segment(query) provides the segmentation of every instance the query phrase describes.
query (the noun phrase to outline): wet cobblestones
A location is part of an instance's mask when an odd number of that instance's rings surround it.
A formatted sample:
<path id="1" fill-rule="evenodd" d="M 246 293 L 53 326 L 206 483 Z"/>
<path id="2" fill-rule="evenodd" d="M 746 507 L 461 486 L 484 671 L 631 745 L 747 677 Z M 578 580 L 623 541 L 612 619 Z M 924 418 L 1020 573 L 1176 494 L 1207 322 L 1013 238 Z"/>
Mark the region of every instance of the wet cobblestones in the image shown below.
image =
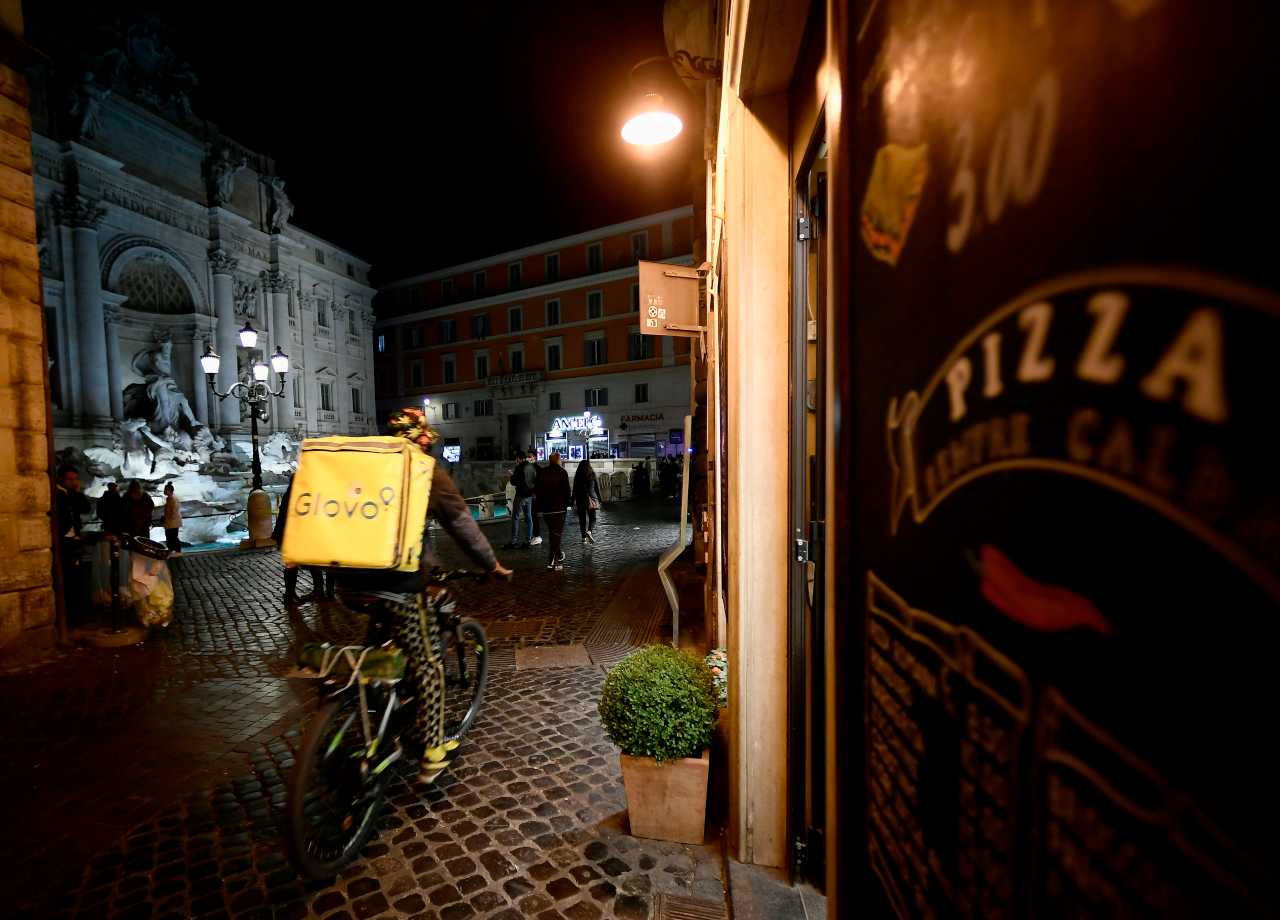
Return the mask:
<path id="1" fill-rule="evenodd" d="M 301 641 L 359 641 L 364 620 L 333 604 L 284 611 L 278 557 L 268 552 L 182 559 L 176 622 L 144 646 L 112 652 L 80 651 L 29 674 L 0 677 L 1 727 L 21 752 L 0 768 L 7 789 L 19 790 L 18 815 L 1 833 L 7 852 L 26 855 L 6 865 L 3 896 L 25 916 L 107 917 L 552 918 L 648 917 L 658 891 L 719 900 L 722 891 L 719 849 L 640 840 L 624 834 L 625 805 L 615 749 L 604 736 L 595 709 L 603 673 L 597 666 L 516 672 L 503 644 L 584 642 L 628 573 L 649 562 L 676 536 L 668 509 L 622 508 L 606 513 L 597 547 L 584 549 L 568 540 L 566 571 L 548 572 L 540 548 L 499 554 L 520 573 L 512 585 L 459 586 L 460 606 L 494 633 L 494 663 L 484 709 L 451 772 L 436 787 L 417 786 L 411 774 L 394 779 L 380 833 L 359 860 L 330 885 L 304 885 L 285 859 L 279 828 L 288 774 L 302 725 L 314 709 L 314 684 L 281 679 Z M 446 548 L 445 564 L 460 563 Z"/>

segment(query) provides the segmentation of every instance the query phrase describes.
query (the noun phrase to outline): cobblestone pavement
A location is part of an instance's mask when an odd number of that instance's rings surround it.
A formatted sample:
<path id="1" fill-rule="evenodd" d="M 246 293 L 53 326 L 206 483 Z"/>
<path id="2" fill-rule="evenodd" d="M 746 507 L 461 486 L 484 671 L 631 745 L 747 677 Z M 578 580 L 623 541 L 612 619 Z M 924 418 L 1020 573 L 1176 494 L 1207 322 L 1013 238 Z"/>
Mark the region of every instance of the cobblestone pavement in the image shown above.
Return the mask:
<path id="1" fill-rule="evenodd" d="M 0 726 L 8 751 L 0 766 L 10 819 L 0 826 L 6 858 L 0 877 L 2 902 L 28 917 L 461 917 L 542 918 L 649 917 L 661 893 L 720 901 L 723 892 L 718 844 L 696 847 L 636 839 L 625 834 L 625 804 L 615 749 L 604 736 L 595 709 L 604 671 L 598 666 L 515 671 L 513 650 L 517 645 L 587 643 L 632 596 L 642 620 L 657 596 L 651 563 L 677 534 L 670 507 L 621 505 L 604 512 L 595 548 L 567 539 L 565 571 L 547 572 L 545 546 L 499 553 L 519 574 L 510 586 L 457 583 L 461 609 L 483 621 L 492 638 L 493 665 L 484 709 L 448 775 L 434 787 L 419 786 L 410 775 L 393 780 L 381 834 L 333 885 L 304 885 L 287 863 L 279 831 L 287 778 L 302 726 L 315 707 L 314 682 L 283 679 L 302 641 L 359 641 L 364 620 L 334 604 L 285 610 L 278 556 L 273 553 L 231 553 L 180 560 L 175 623 L 141 646 L 118 650 L 78 650 L 34 671 L 0 677 Z M 462 564 L 451 545 L 440 547 L 446 565 Z M 490 539 L 500 544 L 507 532 L 491 526 Z"/>

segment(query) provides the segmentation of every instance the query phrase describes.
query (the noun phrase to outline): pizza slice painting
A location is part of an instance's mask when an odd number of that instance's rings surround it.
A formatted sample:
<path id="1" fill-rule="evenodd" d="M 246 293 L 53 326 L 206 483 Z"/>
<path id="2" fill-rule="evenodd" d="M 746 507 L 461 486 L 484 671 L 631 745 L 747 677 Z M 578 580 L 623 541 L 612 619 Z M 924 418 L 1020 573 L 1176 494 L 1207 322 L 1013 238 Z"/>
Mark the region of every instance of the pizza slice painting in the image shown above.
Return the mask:
<path id="1" fill-rule="evenodd" d="M 875 258 L 895 267 L 904 246 L 914 218 L 927 175 L 927 144 L 911 147 L 888 144 L 878 150 L 874 160 L 870 179 L 861 207 L 861 235 L 869 251 Z"/>

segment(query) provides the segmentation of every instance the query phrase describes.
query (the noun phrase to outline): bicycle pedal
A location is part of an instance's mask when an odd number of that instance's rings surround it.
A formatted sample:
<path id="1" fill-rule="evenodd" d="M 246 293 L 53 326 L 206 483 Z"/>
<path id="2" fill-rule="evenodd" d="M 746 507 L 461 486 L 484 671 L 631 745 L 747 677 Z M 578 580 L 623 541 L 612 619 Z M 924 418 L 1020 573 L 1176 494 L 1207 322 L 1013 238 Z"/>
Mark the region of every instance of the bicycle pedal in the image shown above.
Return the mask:
<path id="1" fill-rule="evenodd" d="M 456 750 L 460 745 L 460 741 L 455 739 L 446 742 L 443 746 L 445 750 L 450 752 Z"/>
<path id="2" fill-rule="evenodd" d="M 433 763 L 438 763 L 444 761 L 450 749 L 447 744 L 428 749 L 425 753 L 427 760 Z"/>

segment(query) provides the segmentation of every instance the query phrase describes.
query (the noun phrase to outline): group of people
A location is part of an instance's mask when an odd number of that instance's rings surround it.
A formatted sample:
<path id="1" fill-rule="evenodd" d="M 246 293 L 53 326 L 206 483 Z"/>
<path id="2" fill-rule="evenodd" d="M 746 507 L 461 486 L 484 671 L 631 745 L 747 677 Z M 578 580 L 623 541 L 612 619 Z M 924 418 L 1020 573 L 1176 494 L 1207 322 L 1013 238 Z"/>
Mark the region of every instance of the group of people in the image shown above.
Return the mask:
<path id="1" fill-rule="evenodd" d="M 97 502 L 97 513 L 104 533 L 145 539 L 149 539 L 155 510 L 151 497 L 144 492 L 139 481 L 133 479 L 124 495 L 120 493 L 117 482 L 113 481 L 107 484 L 106 489 Z M 162 521 L 165 532 L 167 549 L 176 553 L 181 551 L 179 532 L 182 524 L 181 509 L 172 482 L 164 486 L 165 502 Z"/>
<path id="2" fill-rule="evenodd" d="M 577 512 L 583 544 L 594 544 L 598 510 L 602 504 L 601 492 L 596 474 L 589 460 L 581 460 L 571 483 L 559 453 L 551 453 L 546 466 L 538 467 L 534 453 L 531 451 L 519 457 L 510 479 L 512 533 L 507 548 L 538 545 L 542 542 L 539 519 L 545 523 L 548 534 L 549 551 L 548 570 L 562 571 L 565 558 L 562 542 L 566 519 L 571 507 Z"/>

